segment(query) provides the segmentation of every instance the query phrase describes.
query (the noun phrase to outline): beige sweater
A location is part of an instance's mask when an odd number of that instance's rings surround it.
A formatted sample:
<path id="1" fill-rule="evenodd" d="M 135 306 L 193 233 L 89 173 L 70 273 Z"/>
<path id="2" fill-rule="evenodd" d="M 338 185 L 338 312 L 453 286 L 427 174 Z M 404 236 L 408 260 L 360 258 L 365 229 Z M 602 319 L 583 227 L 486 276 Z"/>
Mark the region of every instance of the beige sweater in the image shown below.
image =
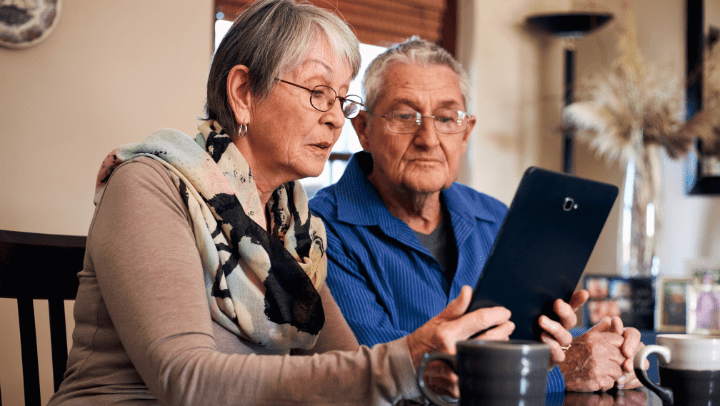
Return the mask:
<path id="1" fill-rule="evenodd" d="M 49 405 L 274 405 L 365 405 L 390 404 L 401 398 L 416 398 L 420 395 L 405 338 L 368 348 L 359 346 L 327 287 L 321 293 L 326 320 L 315 347 L 299 356 L 269 351 L 238 338 L 211 320 L 199 256 L 196 248 L 188 211 L 165 169 L 150 158 L 138 158 L 119 167 L 113 174 L 90 227 L 84 267 L 79 274 L 80 284 L 74 311 L 76 324 L 64 382 Z"/>

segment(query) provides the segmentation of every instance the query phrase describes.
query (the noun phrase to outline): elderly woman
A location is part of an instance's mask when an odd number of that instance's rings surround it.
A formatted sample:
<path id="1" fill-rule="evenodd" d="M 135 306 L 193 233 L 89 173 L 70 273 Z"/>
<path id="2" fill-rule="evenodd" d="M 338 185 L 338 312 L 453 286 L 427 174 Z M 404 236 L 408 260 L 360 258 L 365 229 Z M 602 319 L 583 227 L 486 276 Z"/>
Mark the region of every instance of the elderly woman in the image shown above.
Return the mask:
<path id="1" fill-rule="evenodd" d="M 96 210 L 88 235 L 88 243 L 75 308 L 76 325 L 65 379 L 49 405 L 162 404 L 166 405 L 387 404 L 421 395 L 414 382 L 416 366 L 423 353 L 433 350 L 454 351 L 454 342 L 492 325 L 485 338 L 505 339 L 513 329 L 507 310 L 498 308 L 464 314 L 470 299 L 469 288 L 436 317 L 409 336 L 370 348 L 359 347 L 324 281 L 326 275 L 325 232 L 322 222 L 309 214 L 306 195 L 296 179 L 319 175 L 346 118 L 356 115 L 360 99 L 346 94 L 351 80 L 357 74 L 360 62 L 357 40 L 342 20 L 322 9 L 288 0 L 262 0 L 250 6 L 236 21 L 216 52 L 208 77 L 207 119 L 194 139 L 175 130 L 161 130 L 140 143 L 123 146 L 112 152 L 101 166 L 95 199 Z M 457 377 L 447 376 L 451 386 Z"/>

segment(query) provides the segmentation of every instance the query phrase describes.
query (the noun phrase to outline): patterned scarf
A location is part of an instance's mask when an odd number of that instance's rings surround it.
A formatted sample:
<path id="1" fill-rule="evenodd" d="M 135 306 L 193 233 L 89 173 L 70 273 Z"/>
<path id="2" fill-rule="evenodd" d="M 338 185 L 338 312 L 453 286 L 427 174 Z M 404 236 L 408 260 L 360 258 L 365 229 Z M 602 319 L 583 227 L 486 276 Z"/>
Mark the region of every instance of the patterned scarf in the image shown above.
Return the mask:
<path id="1" fill-rule="evenodd" d="M 143 156 L 153 158 L 166 167 L 188 208 L 203 267 L 205 282 L 212 318 L 230 331 L 250 341 L 272 349 L 312 348 L 325 321 L 319 292 L 326 278 L 325 231 L 322 221 L 310 214 L 306 194 L 299 182 L 292 181 L 277 188 L 266 205 L 267 219 L 263 216 L 259 195 L 249 166 L 229 137 L 215 121 L 207 121 L 200 125 L 200 131 L 195 140 L 180 131 L 168 129 L 159 130 L 142 142 L 121 146 L 106 156 L 98 175 L 94 202 L 98 205 L 113 170 L 124 162 Z M 267 232 L 258 224 L 270 224 Z"/>

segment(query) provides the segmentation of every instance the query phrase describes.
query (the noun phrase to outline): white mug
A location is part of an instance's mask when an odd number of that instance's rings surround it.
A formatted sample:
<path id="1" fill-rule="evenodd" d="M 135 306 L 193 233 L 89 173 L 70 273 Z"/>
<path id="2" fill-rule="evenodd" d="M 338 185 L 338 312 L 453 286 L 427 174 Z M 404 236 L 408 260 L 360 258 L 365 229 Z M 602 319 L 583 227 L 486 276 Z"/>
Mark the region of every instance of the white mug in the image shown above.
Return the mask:
<path id="1" fill-rule="evenodd" d="M 634 359 L 634 367 L 636 375 L 641 382 L 660 397 L 665 405 L 720 405 L 720 336 L 673 334 L 659 334 L 656 339 L 657 345 L 651 345 L 643 347 L 638 351 Z M 655 353 L 658 360 L 660 385 L 649 380 L 646 372 L 643 367 L 648 355 Z"/>

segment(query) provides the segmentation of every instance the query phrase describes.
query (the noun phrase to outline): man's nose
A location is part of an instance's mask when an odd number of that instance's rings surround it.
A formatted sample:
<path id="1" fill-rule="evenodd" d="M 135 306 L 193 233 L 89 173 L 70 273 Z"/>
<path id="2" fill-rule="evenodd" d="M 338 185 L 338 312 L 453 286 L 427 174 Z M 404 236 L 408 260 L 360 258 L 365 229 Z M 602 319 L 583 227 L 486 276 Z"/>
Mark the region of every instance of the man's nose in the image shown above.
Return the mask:
<path id="1" fill-rule="evenodd" d="M 431 147 L 435 146 L 439 144 L 439 135 L 435 126 L 433 117 L 421 117 L 421 123 L 416 134 L 414 141 L 420 145 L 423 145 L 427 147 Z"/>

